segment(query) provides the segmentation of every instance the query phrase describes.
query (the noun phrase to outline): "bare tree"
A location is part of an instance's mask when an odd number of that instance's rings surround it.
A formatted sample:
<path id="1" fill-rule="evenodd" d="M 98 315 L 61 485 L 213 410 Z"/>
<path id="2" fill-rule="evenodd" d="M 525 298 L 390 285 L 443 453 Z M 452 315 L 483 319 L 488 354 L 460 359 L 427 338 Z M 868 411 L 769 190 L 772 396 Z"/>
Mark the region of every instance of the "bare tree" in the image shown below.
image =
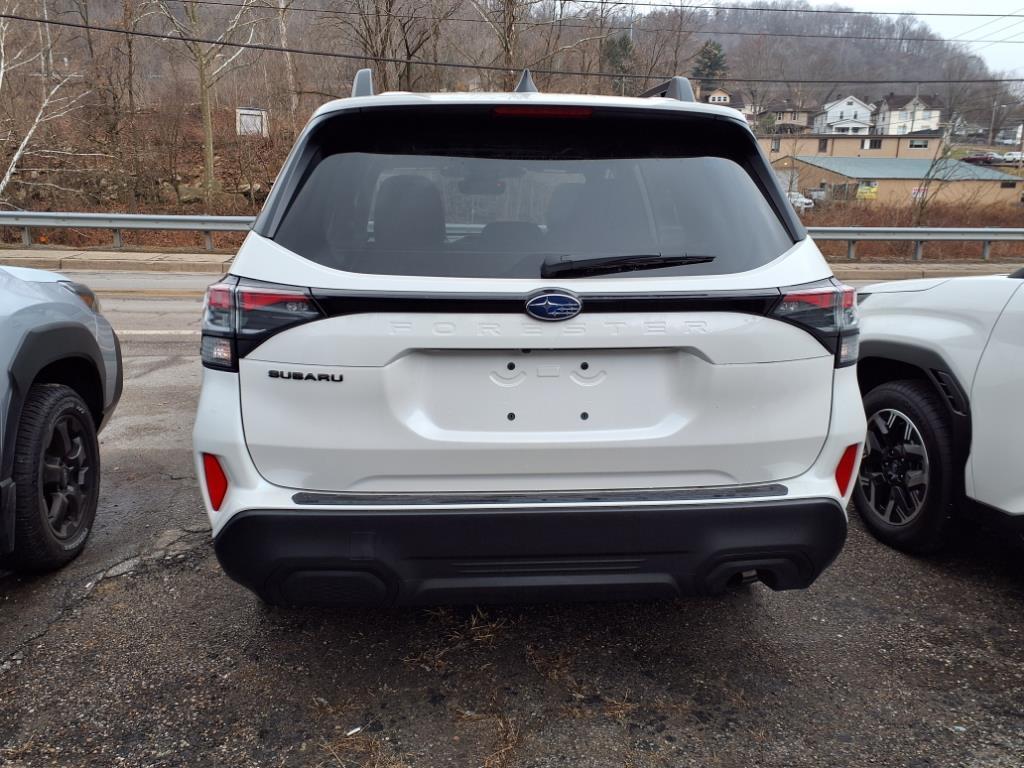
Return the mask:
<path id="1" fill-rule="evenodd" d="M 54 66 L 54 38 L 48 29 L 38 31 L 38 35 L 25 35 L 17 39 L 10 18 L 0 18 L 0 99 L 9 100 L 13 88 L 12 73 L 38 63 L 38 87 L 26 80 L 24 84 L 28 86 L 23 99 L 5 120 L 2 142 L 6 165 L 0 178 L 0 199 L 5 199 L 9 186 L 14 183 L 21 162 L 30 151 L 42 128 L 49 123 L 63 118 L 80 108 L 89 91 L 80 89 L 71 94 L 71 85 L 81 78 L 75 71 L 58 71 Z M 20 0 L 0 0 L 0 14 L 17 14 L 20 10 Z M 45 19 L 48 12 L 44 0 L 41 13 Z M 17 119 L 26 114 L 29 119 Z"/>
<path id="2" fill-rule="evenodd" d="M 414 59 L 434 40 L 442 36 L 442 25 L 453 16 L 459 6 L 458 0 L 431 0 L 430 2 L 414 3 L 412 7 L 418 9 L 411 15 L 401 15 L 398 20 L 398 31 L 401 47 L 401 56 L 406 60 L 400 67 L 398 80 L 400 89 L 414 90 L 416 82 Z"/>
<path id="3" fill-rule="evenodd" d="M 644 75 L 646 83 L 657 74 L 681 74 L 689 68 L 689 62 L 693 57 L 691 40 L 693 27 L 702 17 L 703 11 L 680 8 L 654 13 L 631 26 L 631 32 L 634 36 L 635 60 L 639 74 Z"/>
<path id="4" fill-rule="evenodd" d="M 298 132 L 298 117 L 299 91 L 297 82 L 294 58 L 289 46 L 288 27 L 288 15 L 294 0 L 276 0 L 277 19 L 279 43 L 284 50 L 285 68 L 289 97 L 289 112 L 291 127 L 293 134 Z"/>
<path id="5" fill-rule="evenodd" d="M 746 37 L 733 53 L 734 72 L 738 77 L 754 80 L 783 76 L 783 72 L 785 55 L 776 38 L 770 38 L 766 36 Z M 774 99 L 779 90 L 777 85 L 751 81 L 738 90 L 742 92 L 746 105 L 750 107 L 753 114 L 761 114 Z M 795 107 L 803 107 L 803 104 L 796 104 Z"/>
<path id="6" fill-rule="evenodd" d="M 330 25 L 341 31 L 344 36 L 350 38 L 373 65 L 375 80 L 382 90 L 393 90 L 397 84 L 397 75 L 392 61 L 398 57 L 399 45 L 397 30 L 398 26 L 399 0 L 352 0 L 351 6 L 352 12 L 341 16 L 328 16 L 325 20 Z"/>
<path id="7" fill-rule="evenodd" d="M 531 0 L 469 0 L 470 4 L 490 29 L 499 48 L 496 59 L 507 69 L 502 77 L 504 90 L 511 90 L 515 82 L 515 71 L 517 62 L 518 42 L 521 22 L 532 4 Z"/>
<path id="8" fill-rule="evenodd" d="M 14 22 L 8 16 L 17 13 L 21 10 L 21 0 L 0 0 L 0 57 L 0 91 L 6 85 L 9 77 L 14 71 L 42 59 L 42 52 L 41 48 L 33 46 L 33 40 L 19 41 L 13 41 L 12 26 Z"/>
<path id="9" fill-rule="evenodd" d="M 954 149 L 953 145 L 947 141 L 942 141 L 939 145 L 920 184 L 913 192 L 914 200 L 911 221 L 911 226 L 917 227 L 924 225 L 926 212 L 933 201 L 947 183 L 957 175 L 959 164 L 952 156 Z"/>
<path id="10" fill-rule="evenodd" d="M 353 13 L 328 18 L 328 23 L 339 30 L 357 46 L 373 66 L 376 84 L 383 90 L 403 89 L 411 90 L 418 79 L 416 59 L 446 32 L 443 27 L 459 7 L 459 0 L 430 0 L 426 2 L 411 0 L 352 0 Z"/>
<path id="11" fill-rule="evenodd" d="M 524 66 L 523 53 L 521 49 L 521 39 L 524 26 L 529 22 L 533 9 L 542 4 L 543 0 L 468 0 L 470 6 L 474 9 L 486 28 L 490 31 L 498 49 L 489 62 L 503 67 L 500 87 L 504 90 L 511 90 L 515 85 L 519 70 Z"/>
<path id="12" fill-rule="evenodd" d="M 203 185 L 206 204 L 210 204 L 215 185 L 215 168 L 214 135 L 212 113 L 212 94 L 217 83 L 228 73 L 241 64 L 239 60 L 246 49 L 231 44 L 241 42 L 247 44 L 254 41 L 257 25 L 264 20 L 254 13 L 258 0 L 238 0 L 236 11 L 218 25 L 219 33 L 209 42 L 196 42 L 206 36 L 207 25 L 200 12 L 201 5 L 195 0 L 150 0 L 157 11 L 172 28 L 168 39 L 180 38 L 196 73 L 204 140 L 203 154 L 204 164 Z"/>

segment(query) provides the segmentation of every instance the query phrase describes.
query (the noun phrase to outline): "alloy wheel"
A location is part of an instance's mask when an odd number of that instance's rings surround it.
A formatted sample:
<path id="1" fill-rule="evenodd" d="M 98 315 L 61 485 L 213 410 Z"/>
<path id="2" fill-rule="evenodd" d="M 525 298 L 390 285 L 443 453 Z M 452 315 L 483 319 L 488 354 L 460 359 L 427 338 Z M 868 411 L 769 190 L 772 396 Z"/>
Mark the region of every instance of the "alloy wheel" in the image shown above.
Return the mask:
<path id="1" fill-rule="evenodd" d="M 84 520 L 92 483 L 92 461 L 87 449 L 88 433 L 80 418 L 74 414 L 63 414 L 55 423 L 47 445 L 44 449 L 41 473 L 40 505 L 52 532 L 57 539 L 66 540 L 73 538 L 79 531 Z"/>
<path id="2" fill-rule="evenodd" d="M 868 418 L 867 436 L 859 476 L 861 489 L 871 511 L 887 524 L 894 526 L 905 526 L 917 519 L 921 512 L 928 492 L 929 472 L 928 454 L 920 431 L 907 415 L 895 409 L 881 409 Z"/>

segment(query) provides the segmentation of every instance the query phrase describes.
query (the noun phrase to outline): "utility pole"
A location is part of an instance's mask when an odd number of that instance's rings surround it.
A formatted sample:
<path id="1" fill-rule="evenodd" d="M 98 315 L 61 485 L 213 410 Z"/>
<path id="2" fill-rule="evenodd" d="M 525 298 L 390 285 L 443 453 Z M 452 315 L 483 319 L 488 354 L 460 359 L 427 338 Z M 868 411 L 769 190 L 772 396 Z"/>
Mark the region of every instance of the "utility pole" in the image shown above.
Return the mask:
<path id="1" fill-rule="evenodd" d="M 1024 120 L 1022 123 L 1017 129 L 1021 136 L 1018 149 L 1018 153 L 1017 166 L 1018 171 L 1019 173 L 1024 165 Z"/>
<path id="2" fill-rule="evenodd" d="M 293 136 L 297 135 L 299 128 L 297 117 L 299 101 L 293 56 L 289 48 L 287 14 L 291 5 L 291 0 L 278 0 L 277 10 L 278 14 L 278 30 L 280 43 L 284 50 L 286 78 L 289 92 L 289 108 L 290 122 Z"/>
<path id="3" fill-rule="evenodd" d="M 915 94 L 912 103 L 911 121 L 909 133 L 913 133 L 915 129 L 916 116 L 920 103 L 919 93 L 920 91 L 920 84 L 917 84 L 915 88 Z"/>
<path id="4" fill-rule="evenodd" d="M 998 100 L 994 100 L 988 140 L 989 147 L 995 145 L 995 127 L 997 110 L 1004 108 L 1008 105 L 999 105 Z"/>

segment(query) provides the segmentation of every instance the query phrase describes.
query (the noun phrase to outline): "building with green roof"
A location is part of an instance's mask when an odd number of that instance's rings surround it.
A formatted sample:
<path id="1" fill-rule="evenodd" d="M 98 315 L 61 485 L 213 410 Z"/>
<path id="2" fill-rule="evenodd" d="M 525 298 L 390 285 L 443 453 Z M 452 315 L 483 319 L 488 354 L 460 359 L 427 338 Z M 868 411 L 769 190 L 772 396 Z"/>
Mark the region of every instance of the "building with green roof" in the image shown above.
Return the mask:
<path id="1" fill-rule="evenodd" d="M 975 165 L 952 159 L 825 157 L 800 155 L 780 158 L 772 164 L 786 188 L 818 199 L 875 201 L 888 204 L 910 204 L 927 195 L 931 200 L 956 204 L 1020 204 L 1024 179 L 994 168 Z"/>

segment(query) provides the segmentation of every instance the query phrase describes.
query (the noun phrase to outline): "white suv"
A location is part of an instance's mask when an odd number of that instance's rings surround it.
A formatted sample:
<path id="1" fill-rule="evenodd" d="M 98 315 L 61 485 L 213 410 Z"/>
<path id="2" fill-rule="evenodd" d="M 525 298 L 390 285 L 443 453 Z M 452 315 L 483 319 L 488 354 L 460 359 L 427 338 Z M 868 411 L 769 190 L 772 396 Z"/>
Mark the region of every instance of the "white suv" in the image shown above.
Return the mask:
<path id="1" fill-rule="evenodd" d="M 1024 450 L 1024 416 L 1020 407 L 1024 388 L 1024 269 L 1011 275 L 916 280 L 877 284 L 863 289 L 864 321 L 859 372 L 868 420 L 867 440 L 854 500 L 868 528 L 883 542 L 904 550 L 923 554 L 945 545 L 963 524 L 985 522 L 1018 537 L 1024 535 L 1024 475 L 1020 474 Z"/>
<path id="2" fill-rule="evenodd" d="M 845 511 L 866 428 L 855 372 L 858 332 L 854 290 L 838 283 L 798 219 L 742 116 L 734 110 L 693 102 L 688 82 L 678 77 L 645 98 L 545 95 L 521 88 L 511 94 L 370 94 L 362 72 L 350 98 L 325 104 L 306 126 L 227 277 L 208 291 L 203 326 L 204 379 L 193 441 L 219 560 L 229 575 L 272 603 L 380 604 L 569 598 L 626 598 L 714 592 L 756 578 L 777 589 L 807 587 L 838 554 L 846 537 Z"/>

